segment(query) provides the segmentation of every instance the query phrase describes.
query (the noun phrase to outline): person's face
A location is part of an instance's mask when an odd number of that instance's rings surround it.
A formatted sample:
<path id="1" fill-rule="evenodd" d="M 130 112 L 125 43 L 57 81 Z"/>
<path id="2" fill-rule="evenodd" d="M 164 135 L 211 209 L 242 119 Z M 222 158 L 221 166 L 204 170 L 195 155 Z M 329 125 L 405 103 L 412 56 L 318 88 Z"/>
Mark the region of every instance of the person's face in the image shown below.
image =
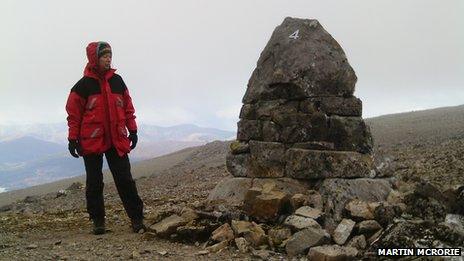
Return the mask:
<path id="1" fill-rule="evenodd" d="M 99 67 L 100 71 L 104 71 L 109 70 L 111 65 L 112 55 L 111 53 L 107 53 L 105 54 L 99 58 Z"/>

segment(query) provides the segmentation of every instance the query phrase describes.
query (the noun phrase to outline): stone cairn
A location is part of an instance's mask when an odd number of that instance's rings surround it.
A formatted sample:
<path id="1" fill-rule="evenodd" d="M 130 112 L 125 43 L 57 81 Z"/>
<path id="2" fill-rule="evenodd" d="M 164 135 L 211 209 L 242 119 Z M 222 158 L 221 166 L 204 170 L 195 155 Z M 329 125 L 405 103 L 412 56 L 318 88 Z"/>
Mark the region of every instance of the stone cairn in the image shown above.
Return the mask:
<path id="1" fill-rule="evenodd" d="M 373 143 L 369 128 L 361 117 L 362 108 L 361 101 L 353 96 L 356 76 L 339 44 L 321 26 L 317 20 L 286 18 L 282 24 L 276 28 L 260 57 L 248 84 L 238 124 L 237 141 L 232 142 L 226 160 L 226 167 L 233 177 L 222 180 L 209 195 L 207 200 L 194 209 L 187 208 L 160 221 L 151 227 L 157 236 L 188 239 L 208 238 L 203 254 L 220 251 L 234 244 L 241 253 L 250 252 L 255 256 L 266 260 L 277 252 L 284 252 L 290 256 L 305 254 L 312 260 L 352 260 L 379 238 L 383 230 L 401 211 L 401 206 L 388 178 L 379 178 L 374 165 L 372 151 Z"/>
<path id="2" fill-rule="evenodd" d="M 277 27 L 261 55 L 256 68 L 251 77 L 245 94 L 238 124 L 237 142 L 232 144 L 230 153 L 227 158 L 227 167 L 234 177 L 272 178 L 287 177 L 298 179 L 347 178 L 368 177 L 373 176 L 372 139 L 369 128 L 361 118 L 362 108 L 361 100 L 353 96 L 355 85 L 357 78 L 341 47 L 322 27 L 316 20 L 286 19 L 281 26 Z"/>
<path id="3" fill-rule="evenodd" d="M 220 182 L 208 197 L 210 203 L 223 209 L 235 205 L 253 221 L 292 228 L 285 242 L 286 252 L 291 255 L 305 253 L 311 247 L 335 242 L 330 251 L 347 242 L 357 222 L 365 220 L 374 224 L 376 232 L 382 227 L 373 219 L 377 209 L 392 191 L 391 181 L 387 178 L 378 177 L 372 156 L 373 141 L 369 128 L 362 119 L 362 101 L 353 95 L 357 78 L 341 47 L 317 20 L 287 18 L 274 31 L 260 57 L 248 83 L 238 124 L 237 140 L 232 143 L 226 159 L 227 170 L 234 176 Z"/>

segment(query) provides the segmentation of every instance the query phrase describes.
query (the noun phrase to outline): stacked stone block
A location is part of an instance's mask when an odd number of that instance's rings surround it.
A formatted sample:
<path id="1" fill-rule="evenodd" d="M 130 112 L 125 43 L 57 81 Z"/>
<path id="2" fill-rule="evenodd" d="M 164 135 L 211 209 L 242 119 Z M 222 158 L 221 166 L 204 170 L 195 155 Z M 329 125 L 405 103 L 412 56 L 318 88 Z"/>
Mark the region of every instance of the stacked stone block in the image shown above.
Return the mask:
<path id="1" fill-rule="evenodd" d="M 239 116 L 237 139 L 231 146 L 226 162 L 229 172 L 236 177 L 270 178 L 287 177 L 298 179 L 374 177 L 372 151 L 373 142 L 369 128 L 362 119 L 362 101 L 353 95 L 357 78 L 342 49 L 329 33 L 324 30 L 317 20 L 286 18 L 282 24 L 276 28 L 261 55 L 249 81 Z"/>

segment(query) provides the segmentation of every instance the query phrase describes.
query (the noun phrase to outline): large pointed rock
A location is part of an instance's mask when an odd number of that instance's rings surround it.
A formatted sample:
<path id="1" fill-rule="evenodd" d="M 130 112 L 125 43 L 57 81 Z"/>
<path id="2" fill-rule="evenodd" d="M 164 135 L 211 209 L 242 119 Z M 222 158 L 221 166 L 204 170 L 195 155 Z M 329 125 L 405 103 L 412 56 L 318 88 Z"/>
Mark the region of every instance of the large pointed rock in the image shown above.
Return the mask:
<path id="1" fill-rule="evenodd" d="M 292 18 L 288 17 L 275 29 L 268 43 L 262 52 L 252 76 L 249 81 L 247 90 L 243 99 L 243 103 L 252 103 L 258 100 L 272 100 L 281 98 L 288 99 L 299 99 L 307 97 L 320 96 L 352 96 L 357 78 L 354 71 L 348 62 L 345 53 L 336 41 L 322 26 L 317 20 Z"/>

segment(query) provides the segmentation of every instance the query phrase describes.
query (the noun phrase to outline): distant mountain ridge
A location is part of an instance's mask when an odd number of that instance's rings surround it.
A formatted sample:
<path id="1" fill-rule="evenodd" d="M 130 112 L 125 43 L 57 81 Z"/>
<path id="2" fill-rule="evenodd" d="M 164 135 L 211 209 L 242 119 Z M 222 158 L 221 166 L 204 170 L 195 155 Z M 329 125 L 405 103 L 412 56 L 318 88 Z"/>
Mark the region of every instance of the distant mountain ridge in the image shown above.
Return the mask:
<path id="1" fill-rule="evenodd" d="M 0 125 L 0 188 L 9 190 L 17 189 L 49 182 L 82 174 L 85 172 L 82 159 L 71 158 L 67 150 L 67 128 L 66 123 L 48 124 L 10 125 Z M 136 149 L 130 153 L 131 162 L 135 162 L 159 156 L 189 147 L 201 145 L 214 140 L 226 140 L 234 137 L 236 133 L 212 128 L 205 128 L 190 124 L 185 124 L 168 127 L 163 127 L 152 125 L 140 124 L 138 132 L 139 136 L 139 142 Z M 105 160 L 103 168 L 107 167 Z"/>
<path id="2" fill-rule="evenodd" d="M 37 159 L 42 157 L 45 155 L 53 154 L 63 152 L 63 147 L 62 145 L 47 141 L 45 141 L 29 136 L 23 136 L 16 139 L 12 139 L 0 142 L 0 163 L 14 163 L 27 161 Z"/>
<path id="3" fill-rule="evenodd" d="M 202 127 L 192 124 L 181 124 L 168 127 L 140 123 L 138 126 L 139 139 L 148 142 L 171 141 L 183 141 L 206 142 L 214 140 L 223 140 L 233 138 L 236 132 L 223 130 L 214 128 Z M 60 144 L 67 144 L 67 136 L 68 128 L 66 122 L 62 122 L 60 123 L 53 123 L 7 125 L 0 125 L 0 142 L 19 138 L 25 136 L 33 137 L 40 140 L 52 142 Z"/>

